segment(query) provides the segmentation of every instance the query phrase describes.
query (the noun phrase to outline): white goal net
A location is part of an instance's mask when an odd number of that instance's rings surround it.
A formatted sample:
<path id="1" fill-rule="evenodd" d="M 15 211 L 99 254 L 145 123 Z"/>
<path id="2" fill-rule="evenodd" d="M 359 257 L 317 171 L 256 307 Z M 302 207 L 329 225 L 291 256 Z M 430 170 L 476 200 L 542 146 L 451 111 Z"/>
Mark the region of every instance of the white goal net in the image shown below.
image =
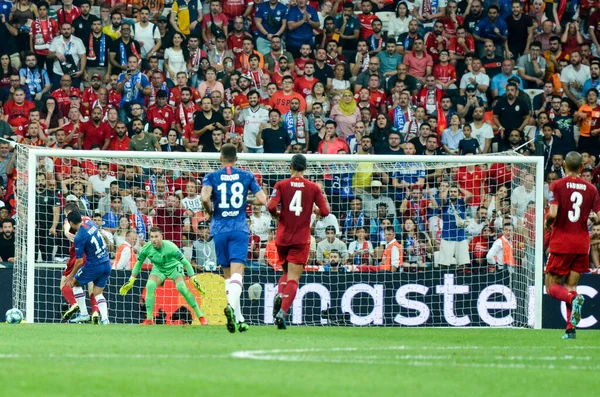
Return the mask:
<path id="1" fill-rule="evenodd" d="M 513 155 L 493 156 L 421 156 L 309 155 L 306 177 L 321 184 L 332 211 L 326 218 L 313 214 L 311 252 L 292 310 L 291 324 L 304 325 L 455 326 L 541 327 L 543 176 L 539 158 Z M 133 258 L 148 239 L 151 226 L 161 227 L 165 239 L 174 240 L 199 274 L 207 294 L 196 297 L 210 324 L 224 324 L 222 311 L 226 303 L 224 282 L 199 197 L 203 176 L 220 168 L 219 154 L 77 151 L 17 148 L 16 216 L 17 230 L 13 304 L 24 311 L 29 322 L 59 322 L 69 304 L 61 292 L 61 276 L 69 258 L 70 243 L 62 231 L 65 203 L 73 202 L 100 226 L 112 259 L 113 271 L 105 292 L 111 323 L 139 323 L 145 319 L 145 284 L 151 265 L 146 264 L 134 288 L 124 298 L 118 294 L 119 287 L 129 278 Z M 242 302 L 245 319 L 255 325 L 272 323 L 272 303 L 281 271 L 274 240 L 277 224 L 263 207 L 248 206 L 247 213 L 251 231 Z M 239 155 L 238 166 L 251 171 L 269 197 L 275 183 L 289 176 L 289 155 Z M 191 322 L 192 312 L 171 281 L 156 290 L 155 317 L 159 323 L 184 324 Z"/>

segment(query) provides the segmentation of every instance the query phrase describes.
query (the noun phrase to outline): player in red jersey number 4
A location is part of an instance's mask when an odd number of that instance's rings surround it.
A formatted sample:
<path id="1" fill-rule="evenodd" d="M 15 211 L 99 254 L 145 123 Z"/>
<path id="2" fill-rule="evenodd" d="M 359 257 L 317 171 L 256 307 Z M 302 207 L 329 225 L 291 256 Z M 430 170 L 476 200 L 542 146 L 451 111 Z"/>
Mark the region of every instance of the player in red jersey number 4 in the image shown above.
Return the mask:
<path id="1" fill-rule="evenodd" d="M 273 316 L 278 329 L 286 329 L 286 322 L 285 317 L 291 306 L 297 293 L 299 281 L 308 259 L 310 247 L 310 221 L 315 203 L 318 208 L 319 214 L 323 217 L 329 215 L 330 211 L 324 195 L 319 186 L 303 177 L 307 164 L 306 158 L 300 154 L 296 154 L 291 161 L 291 178 L 276 183 L 268 205 L 269 212 L 279 220 L 275 242 L 284 273 L 278 281 L 278 292 L 274 300 Z M 278 204 L 281 205 L 278 213 Z"/>
<path id="2" fill-rule="evenodd" d="M 549 295 L 566 303 L 567 311 L 567 328 L 563 339 L 576 339 L 575 327 L 579 324 L 584 297 L 576 292 L 580 274 L 589 271 L 590 234 L 586 225 L 592 211 L 597 214 L 600 212 L 600 199 L 597 189 L 592 185 L 579 177 L 579 172 L 582 166 L 582 156 L 576 152 L 569 152 L 565 160 L 566 176 L 553 182 L 550 186 L 550 208 L 547 215 L 545 226 L 551 233 L 549 250 L 550 254 L 546 265 L 546 288 Z"/>

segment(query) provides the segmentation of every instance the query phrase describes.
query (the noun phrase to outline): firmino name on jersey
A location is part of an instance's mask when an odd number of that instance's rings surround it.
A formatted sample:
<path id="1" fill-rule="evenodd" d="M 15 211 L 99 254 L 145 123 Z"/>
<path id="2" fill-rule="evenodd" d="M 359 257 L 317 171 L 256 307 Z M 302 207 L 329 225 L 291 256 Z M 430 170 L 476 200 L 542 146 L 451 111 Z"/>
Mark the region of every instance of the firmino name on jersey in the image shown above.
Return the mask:
<path id="1" fill-rule="evenodd" d="M 582 183 L 579 183 L 567 182 L 566 185 L 567 188 L 572 189 L 581 190 L 586 191 L 586 185 Z"/>
<path id="2" fill-rule="evenodd" d="M 229 175 L 223 174 L 220 176 L 220 180 L 223 181 L 234 181 L 239 180 L 240 176 L 239 174 L 233 174 Z"/>
<path id="3" fill-rule="evenodd" d="M 304 183 L 302 182 L 290 182 L 291 186 L 294 187 L 301 188 L 305 187 Z"/>

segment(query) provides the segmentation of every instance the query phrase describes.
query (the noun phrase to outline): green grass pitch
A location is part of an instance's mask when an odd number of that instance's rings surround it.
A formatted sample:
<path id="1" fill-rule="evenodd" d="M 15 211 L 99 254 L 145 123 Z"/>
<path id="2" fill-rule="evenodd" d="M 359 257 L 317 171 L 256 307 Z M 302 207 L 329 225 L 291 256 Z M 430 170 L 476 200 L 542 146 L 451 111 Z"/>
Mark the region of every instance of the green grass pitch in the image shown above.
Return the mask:
<path id="1" fill-rule="evenodd" d="M 167 326 L 101 326 L 81 325 L 1 324 L 0 329 L 0 396 L 7 396 L 291 396 L 505 396 L 573 396 L 598 395 L 600 383 L 600 334 L 596 331 L 579 331 L 577 340 L 561 341 L 562 330 L 456 329 L 293 327 L 278 332 L 274 327 L 252 327 L 248 333 L 231 335 L 223 327 Z"/>

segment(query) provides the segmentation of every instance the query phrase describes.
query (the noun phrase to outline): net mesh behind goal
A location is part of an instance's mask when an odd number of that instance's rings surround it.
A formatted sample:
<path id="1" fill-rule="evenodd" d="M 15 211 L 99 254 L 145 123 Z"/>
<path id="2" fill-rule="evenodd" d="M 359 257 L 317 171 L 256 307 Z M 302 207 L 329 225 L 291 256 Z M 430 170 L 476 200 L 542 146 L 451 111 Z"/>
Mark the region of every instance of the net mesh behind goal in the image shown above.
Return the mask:
<path id="1" fill-rule="evenodd" d="M 479 157 L 436 161 L 405 161 L 402 157 L 309 156 L 309 167 L 304 175 L 322 186 L 332 211 L 325 219 L 313 214 L 310 257 L 290 317 L 292 324 L 321 325 L 499 326 L 520 327 L 534 326 L 536 199 L 536 164 L 520 157 Z M 120 286 L 128 279 L 135 254 L 148 239 L 150 226 L 162 227 L 165 239 L 173 240 L 193 264 L 207 293 L 196 297 L 210 324 L 224 324 L 222 311 L 227 302 L 222 274 L 208 230 L 199 195 L 204 174 L 221 168 L 217 155 L 168 155 L 105 154 L 58 151 L 49 156 L 19 146 L 17 165 L 17 257 L 14 274 L 14 304 L 38 322 L 59 322 L 68 305 L 61 293 L 61 276 L 69 257 L 70 242 L 63 233 L 63 207 L 68 201 L 76 202 L 82 213 L 92 217 L 103 230 L 103 236 L 114 268 L 106 292 L 111 323 L 140 323 L 145 317 L 145 283 L 152 265 L 146 263 L 134 289 L 124 298 L 117 293 Z M 251 231 L 242 306 L 249 324 L 272 324 L 272 304 L 281 270 L 274 241 L 277 222 L 261 207 L 248 206 L 247 213 Z M 178 324 L 192 322 L 192 312 L 170 280 L 156 291 L 155 316 L 159 322 Z M 289 163 L 266 156 L 242 156 L 237 165 L 252 172 L 269 197 L 275 183 L 289 177 Z M 28 194 L 28 164 L 35 161 L 37 175 L 46 174 L 46 189 L 39 188 L 35 195 Z M 49 234 L 54 219 L 49 211 L 60 208 L 57 236 Z M 35 229 L 28 228 L 28 210 L 35 205 Z M 34 264 L 27 262 L 27 253 L 34 249 Z M 35 233 L 35 243 L 27 245 L 29 233 Z"/>

